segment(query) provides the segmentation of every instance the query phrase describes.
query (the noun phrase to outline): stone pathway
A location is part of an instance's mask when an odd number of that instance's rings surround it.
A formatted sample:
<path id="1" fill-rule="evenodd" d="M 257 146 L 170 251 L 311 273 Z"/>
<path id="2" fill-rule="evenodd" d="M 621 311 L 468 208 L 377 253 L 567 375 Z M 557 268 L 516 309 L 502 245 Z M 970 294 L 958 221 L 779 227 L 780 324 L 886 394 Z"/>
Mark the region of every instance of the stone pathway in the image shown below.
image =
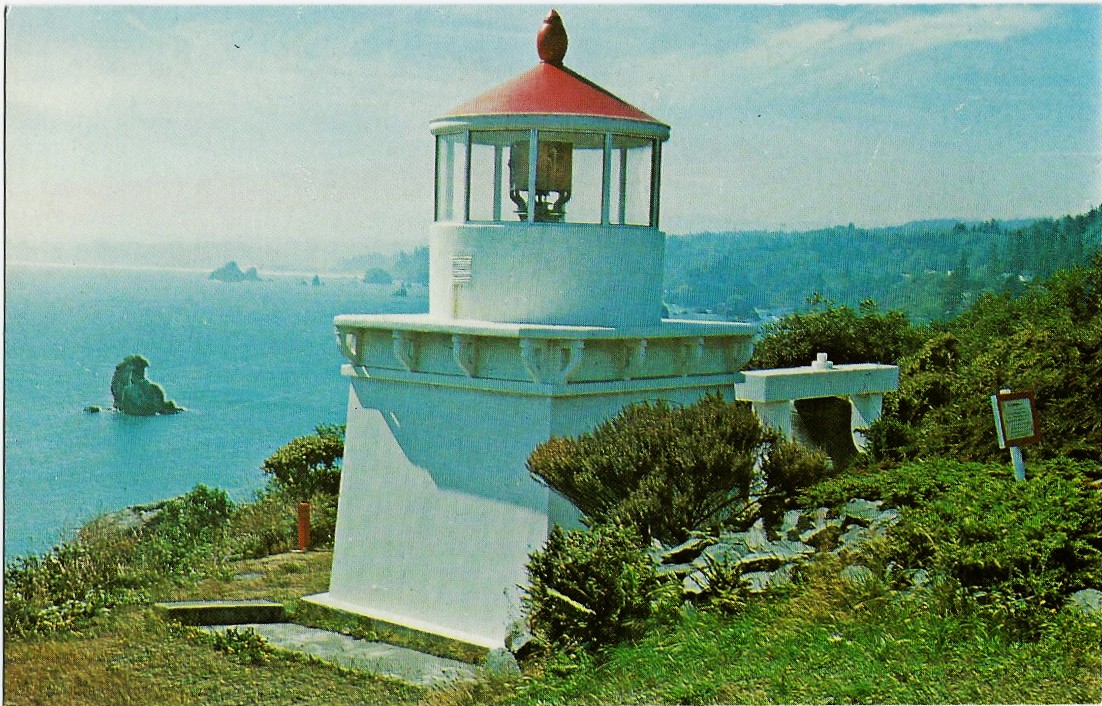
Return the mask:
<path id="1" fill-rule="evenodd" d="M 274 647 L 304 653 L 341 666 L 394 677 L 419 686 L 436 686 L 456 680 L 474 680 L 477 669 L 474 665 L 423 653 L 385 643 L 360 640 L 341 634 L 291 623 L 244 624 L 203 626 L 199 629 L 221 632 L 231 627 L 238 630 L 251 629 Z"/>

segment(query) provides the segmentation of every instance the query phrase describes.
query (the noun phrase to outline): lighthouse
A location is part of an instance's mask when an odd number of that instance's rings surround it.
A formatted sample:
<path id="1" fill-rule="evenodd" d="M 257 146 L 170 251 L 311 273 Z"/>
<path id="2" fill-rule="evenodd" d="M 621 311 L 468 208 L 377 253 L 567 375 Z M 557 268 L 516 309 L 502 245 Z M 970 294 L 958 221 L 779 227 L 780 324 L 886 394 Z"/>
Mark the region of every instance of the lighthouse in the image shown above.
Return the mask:
<path id="1" fill-rule="evenodd" d="M 565 66 L 568 38 L 559 15 L 552 10 L 537 33 L 537 65 L 437 118 L 428 126 L 435 141 L 435 193 L 430 238 L 429 313 L 416 315 L 339 315 L 334 322 L 349 388 L 346 440 L 329 592 L 307 598 L 323 605 L 490 648 L 502 647 L 509 625 L 520 618 L 528 555 L 543 546 L 551 526 L 578 526 L 579 514 L 570 502 L 531 477 L 524 464 L 534 448 L 551 437 L 585 433 L 634 402 L 662 399 L 685 405 L 717 390 L 730 397 L 751 352 L 752 327 L 746 324 L 663 319 L 662 284 L 665 236 L 660 229 L 661 156 L 671 128 Z"/>

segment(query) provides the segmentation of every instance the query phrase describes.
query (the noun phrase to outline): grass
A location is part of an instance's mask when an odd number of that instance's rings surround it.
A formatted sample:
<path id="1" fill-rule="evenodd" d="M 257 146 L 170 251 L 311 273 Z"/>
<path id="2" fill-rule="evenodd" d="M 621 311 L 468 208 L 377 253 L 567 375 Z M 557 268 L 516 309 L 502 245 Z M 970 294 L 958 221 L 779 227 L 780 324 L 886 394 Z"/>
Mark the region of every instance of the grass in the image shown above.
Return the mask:
<path id="1" fill-rule="evenodd" d="M 214 650 L 207 639 L 196 632 L 166 624 L 146 609 L 136 609 L 111 619 L 92 634 L 13 641 L 6 646 L 4 683 L 5 705 L 130 705 L 221 704 L 225 705 L 282 704 L 402 704 L 418 702 L 422 691 L 399 682 L 347 670 L 281 653 L 262 666 L 239 662 Z"/>
<path id="2" fill-rule="evenodd" d="M 1050 628 L 1039 641 L 1021 642 L 978 617 L 948 615 L 926 600 L 903 600 L 876 582 L 856 587 L 837 577 L 837 566 L 822 564 L 807 583 L 787 596 L 752 601 L 736 615 L 711 611 L 684 611 L 675 623 L 656 630 L 634 644 L 615 647 L 594 655 L 560 656 L 543 665 L 542 673 L 522 680 L 514 704 L 671 703 L 1097 703 L 1102 694 L 1099 625 L 1067 613 L 1054 615 Z"/>
<path id="3" fill-rule="evenodd" d="M 1099 624 L 1057 613 L 1040 640 L 1018 642 L 978 617 L 947 615 L 937 596 L 906 601 L 877 581 L 854 585 L 838 577 L 838 566 L 823 562 L 809 571 L 803 584 L 786 595 L 750 601 L 739 613 L 685 609 L 672 624 L 657 627 L 636 643 L 612 648 L 592 656 L 554 657 L 533 665 L 522 678 L 485 674 L 480 681 L 437 690 L 422 689 L 281 652 L 261 666 L 242 662 L 215 650 L 207 638 L 163 622 L 146 606 L 122 606 L 83 632 L 9 640 L 5 646 L 5 704 L 125 705 L 130 704 L 425 704 L 439 706 L 466 704 L 709 703 L 1093 703 L 1102 697 Z M 217 597 L 232 599 L 265 597 L 288 601 L 325 588 L 331 553 L 309 552 L 232 563 L 233 577 L 205 579 L 189 588 L 177 587 L 172 598 Z"/>
<path id="4" fill-rule="evenodd" d="M 858 582 L 842 578 L 840 559 L 822 559 L 805 567 L 797 584 L 783 593 L 726 604 L 730 610 L 686 607 L 664 623 L 654 623 L 639 640 L 586 654 L 555 654 L 530 661 L 518 677 L 485 671 L 477 681 L 432 690 L 341 668 L 288 652 L 266 650 L 260 662 L 221 649 L 205 633 L 164 623 L 148 604 L 155 600 L 266 598 L 283 602 L 297 621 L 367 638 L 389 640 L 448 656 L 475 660 L 479 655 L 377 623 L 327 613 L 299 600 L 328 588 L 332 552 L 280 553 L 253 559 L 231 559 L 219 534 L 209 541 L 207 559 L 197 565 L 173 553 L 162 535 L 152 535 L 158 557 L 167 556 L 181 572 L 136 588 L 130 599 L 102 604 L 95 617 L 77 617 L 65 630 L 5 636 L 4 703 L 86 706 L 141 704 L 416 704 L 454 706 L 475 704 L 704 703 L 1093 703 L 1102 702 L 1102 621 L 1054 608 L 1044 612 L 1035 632 L 1013 631 L 976 606 L 960 583 L 935 583 L 924 592 L 900 589 L 885 551 L 880 562 L 870 561 L 872 578 Z M 104 576 L 130 591 L 127 577 L 150 575 L 99 565 L 126 559 L 136 540 L 103 527 L 85 533 L 93 545 L 45 563 L 28 576 L 28 590 L 44 594 L 60 586 L 77 598 Z M 945 498 L 966 491 L 977 468 L 943 465 L 901 468 L 885 479 L 853 478 L 842 487 L 824 486 L 824 493 L 847 498 L 856 485 L 876 482 L 887 493 Z M 269 501 L 230 518 L 227 535 L 233 543 L 241 538 L 240 517 L 261 536 L 283 537 L 281 532 L 270 533 L 283 504 Z M 1054 465 L 1052 481 L 1012 491 L 1025 503 L 1061 487 L 1062 512 L 1052 521 L 1071 522 L 1068 487 Z"/>
<path id="5" fill-rule="evenodd" d="M 426 692 L 398 681 L 344 669 L 278 650 L 263 666 L 244 663 L 215 650 L 205 633 L 164 623 L 146 604 L 118 607 L 86 630 L 7 640 L 5 645 L 4 704 L 97 705 L 250 704 L 395 704 L 418 703 Z M 300 554 L 286 554 L 226 564 L 232 571 L 220 578 L 206 578 L 191 585 L 177 585 L 156 598 L 160 600 L 178 600 L 201 597 L 231 599 L 264 598 L 285 602 L 327 589 L 332 553 L 323 551 Z"/>

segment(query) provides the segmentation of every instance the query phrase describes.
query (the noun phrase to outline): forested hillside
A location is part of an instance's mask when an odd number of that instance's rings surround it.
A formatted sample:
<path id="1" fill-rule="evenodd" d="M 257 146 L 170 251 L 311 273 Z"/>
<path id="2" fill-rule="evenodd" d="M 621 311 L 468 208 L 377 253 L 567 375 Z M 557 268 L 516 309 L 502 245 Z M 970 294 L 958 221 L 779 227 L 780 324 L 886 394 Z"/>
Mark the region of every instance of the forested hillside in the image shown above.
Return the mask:
<path id="1" fill-rule="evenodd" d="M 672 309 L 708 310 L 727 318 L 749 321 L 804 309 L 811 295 L 852 306 L 871 298 L 884 308 L 903 311 L 915 322 L 948 319 L 966 310 L 984 292 L 1019 294 L 1034 277 L 1044 279 L 1060 269 L 1083 264 L 1102 246 L 1102 206 L 1085 214 L 1026 222 L 1002 223 L 994 220 L 978 223 L 923 221 L 896 227 L 869 229 L 847 226 L 804 232 L 725 232 L 667 238 L 665 297 Z"/>

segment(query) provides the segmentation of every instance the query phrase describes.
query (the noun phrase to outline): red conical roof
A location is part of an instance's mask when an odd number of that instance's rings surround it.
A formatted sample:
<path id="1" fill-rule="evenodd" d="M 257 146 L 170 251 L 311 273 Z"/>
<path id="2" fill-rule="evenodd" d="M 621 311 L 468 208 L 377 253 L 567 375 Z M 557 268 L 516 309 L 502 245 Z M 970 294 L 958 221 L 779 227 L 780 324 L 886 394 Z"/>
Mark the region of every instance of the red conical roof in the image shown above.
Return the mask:
<path id="1" fill-rule="evenodd" d="M 537 52 L 541 59 L 541 64 L 463 104 L 446 114 L 442 118 L 491 115 L 573 115 L 641 121 L 660 125 L 664 124 L 561 64 L 568 45 L 567 33 L 556 11 L 552 10 L 545 19 L 537 38 Z"/>
<path id="2" fill-rule="evenodd" d="M 442 117 L 513 114 L 559 114 L 592 116 L 633 120 L 662 124 L 656 119 L 567 68 L 546 63 L 541 63 L 528 71 L 478 96 L 454 109 Z"/>

